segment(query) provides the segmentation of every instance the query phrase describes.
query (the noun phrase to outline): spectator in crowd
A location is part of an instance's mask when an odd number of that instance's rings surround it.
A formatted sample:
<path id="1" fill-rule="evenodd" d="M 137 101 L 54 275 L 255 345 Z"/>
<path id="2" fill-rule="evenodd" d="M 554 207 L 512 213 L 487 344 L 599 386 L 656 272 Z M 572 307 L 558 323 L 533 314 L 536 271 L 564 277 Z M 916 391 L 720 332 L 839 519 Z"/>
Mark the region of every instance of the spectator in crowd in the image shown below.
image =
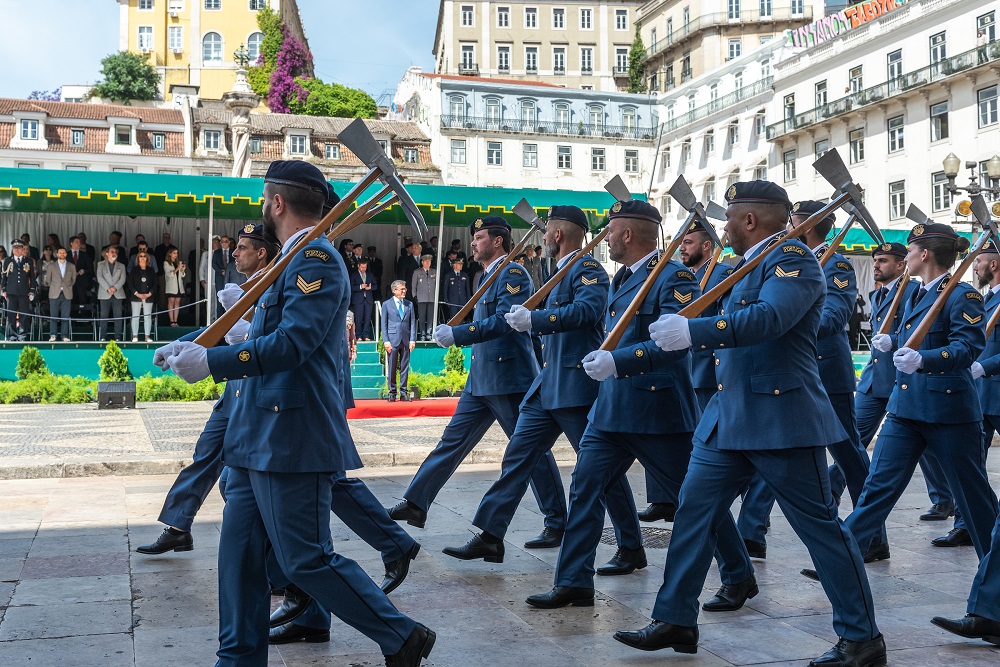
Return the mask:
<path id="1" fill-rule="evenodd" d="M 379 286 L 373 275 L 369 270 L 367 258 L 361 257 L 358 261 L 357 269 L 351 272 L 350 278 L 351 286 L 351 308 L 354 312 L 356 333 L 360 339 L 367 341 L 372 339 L 372 320 L 377 291 Z"/>
<path id="2" fill-rule="evenodd" d="M 140 246 L 145 246 L 148 248 L 143 234 L 139 233 L 134 237 L 135 245 L 129 249 L 128 257 L 129 263 L 127 270 L 131 271 L 133 257 L 140 252 Z"/>
<path id="3" fill-rule="evenodd" d="M 3 298 L 7 300 L 7 307 L 11 312 L 7 313 L 9 340 L 27 340 L 30 329 L 30 312 L 37 293 L 37 264 L 28 256 L 28 247 L 22 240 L 16 239 L 12 243 L 12 256 L 3 261 L 0 278 Z"/>
<path id="4" fill-rule="evenodd" d="M 57 250 L 63 246 L 58 235 L 50 232 L 47 236 L 46 246 L 47 245 L 51 246 L 53 250 L 53 254 Z"/>
<path id="5" fill-rule="evenodd" d="M 376 246 L 372 245 L 367 247 L 368 270 L 372 273 L 379 290 L 383 289 L 383 263 L 381 259 L 377 257 Z M 376 296 L 376 301 L 382 301 L 380 297 Z"/>
<path id="6" fill-rule="evenodd" d="M 363 251 L 361 244 L 357 244 L 352 247 L 352 251 L 348 268 L 350 272 L 350 270 L 357 270 L 357 266 L 360 259 L 364 256 L 362 255 Z"/>
<path id="7" fill-rule="evenodd" d="M 122 336 L 122 306 L 125 296 L 124 288 L 127 276 L 125 265 L 118 261 L 119 246 L 111 244 L 102 251 L 103 261 L 99 262 L 96 268 L 96 275 L 98 283 L 98 298 L 100 305 L 100 313 L 99 338 L 103 341 L 107 341 L 108 317 L 113 318 L 114 326 L 114 337 L 120 340 Z"/>
<path id="8" fill-rule="evenodd" d="M 209 273 L 210 259 L 209 252 L 203 249 L 200 263 L 198 269 L 202 295 L 207 295 L 207 282 Z M 221 249 L 221 238 L 215 234 L 212 239 L 212 255 L 214 258 L 214 253 Z M 217 298 L 209 298 L 213 317 L 217 316 L 219 304 Z M 217 285 L 213 285 L 213 291 L 217 292 L 223 288 L 223 286 Z"/>
<path id="9" fill-rule="evenodd" d="M 212 261 L 213 277 L 216 292 L 229 283 L 240 285 L 246 281 L 247 277 L 238 272 L 231 250 L 232 242 L 230 237 L 223 235 L 220 240 L 220 249 L 214 252 Z M 219 303 L 217 313 L 223 310 Z"/>
<path id="10" fill-rule="evenodd" d="M 171 245 L 167 250 L 164 261 L 164 270 L 165 290 L 167 297 L 168 314 L 171 327 L 178 327 L 179 310 L 184 292 L 184 284 L 187 266 L 184 262 L 179 260 L 179 249 Z M 235 270 L 236 261 L 229 259 Z M 221 289 L 225 283 L 216 286 Z"/>
<path id="11" fill-rule="evenodd" d="M 526 264 L 527 256 L 525 253 L 520 253 L 515 257 L 514 261 L 523 267 Z"/>
<path id="12" fill-rule="evenodd" d="M 857 296 L 853 311 L 848 323 L 849 333 L 849 338 L 852 350 L 858 350 L 859 348 L 862 323 L 866 318 L 865 311 L 866 302 L 860 292 Z"/>
<path id="13" fill-rule="evenodd" d="M 38 248 L 30 245 L 30 236 L 27 232 L 21 235 L 20 239 L 27 248 L 27 255 L 37 263 L 40 259 L 40 253 Z"/>
<path id="14" fill-rule="evenodd" d="M 145 342 L 152 342 L 153 338 L 152 321 L 152 315 L 158 283 L 158 277 L 151 264 L 151 255 L 145 250 L 141 250 L 135 257 L 135 263 L 132 269 L 128 270 L 126 283 L 131 305 L 132 342 L 139 342 L 140 311 L 144 318 L 145 330 Z"/>
<path id="15" fill-rule="evenodd" d="M 461 248 L 461 239 L 454 239 L 451 243 L 450 251 L 454 251 L 457 258 L 463 260 L 463 264 L 467 258 L 465 253 Z"/>
<path id="16" fill-rule="evenodd" d="M 62 330 L 62 339 L 65 343 L 70 341 L 70 316 L 74 291 L 73 289 L 77 276 L 74 265 L 67 261 L 67 250 L 60 247 L 56 252 L 56 260 L 47 263 L 45 269 L 45 283 L 47 287 L 47 295 L 49 303 L 50 327 L 50 342 L 56 341 L 60 327 Z M 51 255 L 51 248 L 47 245 L 45 251 Z"/>
<path id="17" fill-rule="evenodd" d="M 355 316 L 353 312 L 348 309 L 346 316 L 347 341 L 349 350 L 349 362 L 353 363 L 357 356 L 357 340 L 356 333 Z"/>
<path id="18" fill-rule="evenodd" d="M 350 256 L 353 250 L 353 240 L 349 239 L 342 239 L 338 247 L 338 250 L 342 257 L 349 271 L 351 268 L 351 260 Z"/>
<path id="19" fill-rule="evenodd" d="M 94 276 L 94 265 L 90 256 L 86 251 L 84 241 L 77 235 L 70 238 L 70 253 L 67 259 L 74 265 L 77 276 L 74 286 L 73 300 L 77 307 L 90 302 L 90 290 L 93 284 Z"/>
<path id="20" fill-rule="evenodd" d="M 160 273 L 159 269 L 160 266 L 150 252 L 147 242 L 145 240 L 137 241 L 136 252 L 130 255 L 127 265 L 127 272 L 131 272 L 135 265 L 136 258 L 139 253 L 146 253 L 149 257 L 149 264 L 155 273 Z"/>
<path id="21" fill-rule="evenodd" d="M 412 281 L 414 273 L 420 266 L 420 256 L 421 244 L 416 242 L 411 242 L 406 249 L 407 253 L 397 262 L 396 273 L 396 279 L 401 280 L 406 284 L 406 288 L 407 299 L 414 303 L 416 302 L 413 287 Z"/>
<path id="22" fill-rule="evenodd" d="M 153 258 L 157 261 L 155 265 L 161 268 L 159 272 L 162 276 L 162 269 L 167 249 L 171 244 L 171 234 L 168 232 L 164 232 L 161 237 L 161 243 L 156 246 L 153 251 Z M 193 259 L 188 263 L 193 265 L 194 263 Z"/>
<path id="23" fill-rule="evenodd" d="M 547 281 L 551 274 L 551 259 L 545 258 L 542 245 L 535 246 L 535 256 L 539 259 L 541 267 L 541 280 L 542 284 Z M 536 285 L 535 287 L 536 291 L 540 285 Z"/>
<path id="24" fill-rule="evenodd" d="M 47 245 L 42 248 L 42 255 L 41 260 L 37 262 L 39 285 L 40 288 L 37 293 L 38 299 L 39 312 L 43 315 L 49 315 L 48 292 L 49 285 L 47 271 L 49 265 L 57 261 L 54 255 L 54 247 Z"/>
<path id="25" fill-rule="evenodd" d="M 108 245 L 117 248 L 117 261 L 124 262 L 127 258 L 125 248 L 121 245 L 122 233 L 119 231 L 112 231 L 109 235 L 109 241 Z"/>
<path id="26" fill-rule="evenodd" d="M 0 245 L 0 262 L 8 257 L 7 249 L 4 246 Z"/>
<path id="27" fill-rule="evenodd" d="M 87 243 L 87 237 L 86 233 L 81 231 L 76 235 L 80 240 L 82 244 L 82 249 L 86 251 L 91 260 L 91 263 L 94 264 L 97 258 L 95 246 Z"/>
<path id="28" fill-rule="evenodd" d="M 534 247 L 528 244 L 525 249 L 525 260 L 523 263 L 531 279 L 533 288 L 536 291 L 542 284 L 542 261 L 539 255 L 537 255 Z"/>
<path id="29" fill-rule="evenodd" d="M 412 303 L 406 300 L 406 283 L 402 280 L 395 280 L 390 287 L 393 297 L 382 303 L 383 340 L 387 358 L 388 376 L 388 402 L 394 402 L 397 398 L 397 387 L 399 397 L 405 401 L 409 401 L 408 384 L 409 363 L 410 353 L 415 348 L 416 322 Z M 397 385 L 397 372 L 400 380 Z"/>
<path id="30" fill-rule="evenodd" d="M 988 61 L 987 46 L 989 43 L 989 39 L 984 29 L 979 29 L 977 33 L 977 40 L 976 40 L 978 59 L 978 64 L 982 64 Z"/>
<path id="31" fill-rule="evenodd" d="M 463 260 L 455 258 L 451 264 L 452 270 L 446 274 L 443 289 L 443 300 L 447 305 L 449 321 L 456 316 L 461 309 L 471 298 L 470 277 L 462 270 Z"/>
<path id="32" fill-rule="evenodd" d="M 414 273 L 411 279 L 414 289 L 418 315 L 418 340 L 429 341 L 432 337 L 433 327 L 436 323 L 433 311 L 434 307 L 435 289 L 437 282 L 436 270 L 431 267 L 433 256 L 425 253 L 420 259 L 421 265 Z"/>

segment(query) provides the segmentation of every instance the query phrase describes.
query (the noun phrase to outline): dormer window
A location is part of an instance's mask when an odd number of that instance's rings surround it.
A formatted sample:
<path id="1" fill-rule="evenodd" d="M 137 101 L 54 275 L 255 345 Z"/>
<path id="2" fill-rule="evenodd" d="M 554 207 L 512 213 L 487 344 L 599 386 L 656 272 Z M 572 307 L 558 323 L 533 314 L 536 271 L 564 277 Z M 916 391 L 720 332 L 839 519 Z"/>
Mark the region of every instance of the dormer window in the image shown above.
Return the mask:
<path id="1" fill-rule="evenodd" d="M 221 131 L 217 130 L 204 130 L 204 146 L 206 150 L 219 151 L 221 140 Z"/>
<path id="2" fill-rule="evenodd" d="M 129 125 L 120 125 L 115 125 L 115 145 L 122 146 L 130 146 L 132 143 L 132 127 Z"/>
<path id="3" fill-rule="evenodd" d="M 294 134 L 289 135 L 289 154 L 294 155 L 306 155 L 306 149 L 307 139 L 306 135 Z"/>
<path id="4" fill-rule="evenodd" d="M 33 141 L 39 139 L 39 121 L 32 119 L 23 119 L 20 123 L 20 138 L 23 140 L 28 140 Z"/>

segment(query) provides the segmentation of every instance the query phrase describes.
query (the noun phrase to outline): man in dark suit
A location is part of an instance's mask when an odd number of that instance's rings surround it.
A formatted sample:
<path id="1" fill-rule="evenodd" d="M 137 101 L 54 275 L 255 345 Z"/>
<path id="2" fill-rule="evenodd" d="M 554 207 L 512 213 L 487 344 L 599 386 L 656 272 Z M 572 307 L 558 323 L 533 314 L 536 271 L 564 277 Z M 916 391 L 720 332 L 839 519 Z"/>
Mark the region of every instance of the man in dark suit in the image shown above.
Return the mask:
<path id="1" fill-rule="evenodd" d="M 153 255 L 156 261 L 156 265 L 162 268 L 167 249 L 171 245 L 171 237 L 170 233 L 163 233 L 160 244 L 153 249 Z M 189 267 L 196 267 L 197 265 L 196 261 L 187 263 Z"/>
<path id="2" fill-rule="evenodd" d="M 420 261 L 421 243 L 414 242 L 407 247 L 408 253 L 400 258 L 396 266 L 396 279 L 405 281 L 407 290 L 407 298 L 410 302 L 415 304 L 417 301 L 413 289 L 412 279 L 414 271 L 420 268 Z"/>
<path id="3" fill-rule="evenodd" d="M 87 242 L 87 237 L 86 233 L 81 231 L 76 235 L 80 240 L 82 245 L 81 249 L 85 251 L 90 258 L 92 263 L 94 263 L 96 259 L 96 248 Z"/>
<path id="4" fill-rule="evenodd" d="M 408 381 L 410 352 L 414 349 L 416 337 L 416 320 L 413 304 L 405 299 L 407 288 L 404 281 L 397 280 L 392 283 L 391 289 L 393 296 L 382 304 L 382 315 L 384 344 L 387 357 L 389 394 L 388 398 L 389 402 L 395 402 L 397 395 L 397 370 L 399 373 L 399 396 L 404 400 L 409 400 L 408 389 Z"/>
<path id="5" fill-rule="evenodd" d="M 30 236 L 27 232 L 21 235 L 20 239 L 25 245 L 27 249 L 27 255 L 37 263 L 40 259 L 40 255 L 38 247 L 30 245 Z"/>
<path id="6" fill-rule="evenodd" d="M 118 260 L 124 264 L 127 260 L 126 249 L 121 245 L 122 233 L 119 231 L 112 231 L 109 235 L 109 239 L 108 246 L 117 248 L 117 254 Z"/>
<path id="7" fill-rule="evenodd" d="M 383 289 L 383 275 L 384 269 L 382 260 L 376 256 L 376 246 L 372 245 L 367 247 L 368 268 L 378 286 L 379 290 Z M 376 291 L 376 296 L 379 294 Z"/>
<path id="8" fill-rule="evenodd" d="M 351 308 L 354 313 L 358 340 L 372 340 L 372 318 L 375 299 L 379 286 L 368 267 L 368 260 L 364 257 L 360 257 L 357 264 L 357 269 L 351 272 Z"/>
<path id="9" fill-rule="evenodd" d="M 129 249 L 127 260 L 132 260 L 130 259 L 143 249 L 139 246 L 145 246 L 148 252 L 148 245 L 143 234 L 137 234 L 135 237 L 135 245 Z"/>
<path id="10" fill-rule="evenodd" d="M 239 285 L 246 281 L 246 276 L 244 276 L 237 271 L 236 264 L 232 256 L 232 242 L 229 236 L 222 236 L 220 241 L 221 247 L 213 253 L 212 262 L 212 268 L 214 272 L 214 287 L 221 290 L 226 284 L 231 283 Z"/>
<path id="11" fill-rule="evenodd" d="M 70 253 L 67 260 L 75 265 L 77 277 L 73 287 L 73 300 L 75 305 L 79 306 L 89 302 L 90 298 L 89 293 L 94 281 L 94 264 L 86 250 L 82 239 L 78 236 L 74 236 L 69 239 L 70 245 Z"/>

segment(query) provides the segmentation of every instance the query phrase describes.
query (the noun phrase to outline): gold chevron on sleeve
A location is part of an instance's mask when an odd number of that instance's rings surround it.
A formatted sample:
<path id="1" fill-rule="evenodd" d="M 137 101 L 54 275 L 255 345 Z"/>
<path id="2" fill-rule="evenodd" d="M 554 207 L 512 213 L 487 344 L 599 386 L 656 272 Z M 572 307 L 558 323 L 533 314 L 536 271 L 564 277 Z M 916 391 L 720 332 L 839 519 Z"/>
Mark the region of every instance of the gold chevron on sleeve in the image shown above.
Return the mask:
<path id="1" fill-rule="evenodd" d="M 849 280 L 841 280 L 834 276 L 833 281 L 836 286 L 841 289 L 845 289 L 849 284 Z"/>
<path id="2" fill-rule="evenodd" d="M 963 313 L 963 318 L 972 325 L 979 323 L 982 319 L 983 315 L 978 315 L 974 317 L 964 312 Z"/>
<path id="3" fill-rule="evenodd" d="M 692 299 L 694 293 L 683 294 L 674 288 L 673 295 L 676 301 L 681 304 L 685 304 L 689 303 Z"/>
<path id="4" fill-rule="evenodd" d="M 520 285 L 516 286 L 510 285 L 512 284 L 506 282 L 505 287 L 508 292 L 513 295 L 518 293 L 521 289 Z"/>
<path id="5" fill-rule="evenodd" d="M 309 294 L 319 290 L 322 286 L 322 278 L 316 280 L 312 282 L 307 282 L 301 275 L 297 275 L 296 285 L 303 294 Z"/>
<path id="6" fill-rule="evenodd" d="M 597 283 L 599 279 L 596 277 L 593 278 L 588 280 L 585 276 L 581 276 L 581 281 L 583 285 L 593 285 Z"/>
<path id="7" fill-rule="evenodd" d="M 780 265 L 775 268 L 775 275 L 778 277 L 798 277 L 801 270 L 787 271 L 783 270 Z"/>

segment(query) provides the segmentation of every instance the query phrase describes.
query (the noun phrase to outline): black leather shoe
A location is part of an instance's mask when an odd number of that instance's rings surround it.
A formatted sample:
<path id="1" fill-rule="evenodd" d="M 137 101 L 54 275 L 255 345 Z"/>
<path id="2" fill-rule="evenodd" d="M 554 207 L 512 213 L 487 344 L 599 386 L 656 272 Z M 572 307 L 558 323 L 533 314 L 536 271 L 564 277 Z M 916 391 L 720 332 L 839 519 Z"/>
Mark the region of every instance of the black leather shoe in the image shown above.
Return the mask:
<path id="1" fill-rule="evenodd" d="M 596 574 L 604 576 L 626 575 L 631 573 L 638 569 L 644 569 L 647 565 L 647 560 L 644 548 L 632 549 L 628 549 L 619 547 L 614 556 L 609 562 L 596 569 Z"/>
<path id="2" fill-rule="evenodd" d="M 953 528 L 947 535 L 933 539 L 931 542 L 932 545 L 938 547 L 949 547 L 972 546 L 973 542 L 969 533 L 965 528 Z"/>
<path id="3" fill-rule="evenodd" d="M 190 532 L 180 531 L 170 527 L 166 527 L 155 541 L 151 544 L 137 547 L 136 552 L 143 554 L 154 555 L 161 554 L 170 551 L 180 552 L 193 550 L 193 539 Z"/>
<path id="4" fill-rule="evenodd" d="M 286 644 L 301 641 L 308 643 L 321 643 L 330 641 L 330 633 L 329 629 L 325 629 L 312 628 L 296 625 L 292 623 L 287 623 L 270 629 L 268 643 L 272 645 Z"/>
<path id="5" fill-rule="evenodd" d="M 950 517 L 954 516 L 954 506 L 950 504 L 943 504 L 937 503 L 932 505 L 930 509 L 919 517 L 920 520 L 927 521 L 942 521 L 946 520 Z"/>
<path id="6" fill-rule="evenodd" d="M 385 575 L 380 587 L 385 594 L 388 594 L 397 588 L 407 576 L 411 560 L 415 559 L 420 549 L 420 544 L 416 542 L 409 552 L 401 557 L 385 565 Z"/>
<path id="7" fill-rule="evenodd" d="M 397 521 L 405 521 L 410 525 L 420 528 L 424 528 L 427 516 L 427 512 L 414 504 L 407 500 L 403 500 L 388 510 L 390 518 Z"/>
<path id="8" fill-rule="evenodd" d="M 638 513 L 639 520 L 645 522 L 652 522 L 662 520 L 673 523 L 676 510 L 676 505 L 672 503 L 650 503 L 645 510 Z"/>
<path id="9" fill-rule="evenodd" d="M 1000 622 L 972 614 L 967 614 L 964 618 L 957 620 L 951 620 L 940 617 L 934 617 L 931 622 L 935 625 L 954 634 L 971 639 L 981 639 L 1000 646 Z"/>
<path id="10" fill-rule="evenodd" d="M 766 559 L 766 543 L 751 540 L 744 538 L 745 546 L 750 557 L 758 559 Z"/>
<path id="11" fill-rule="evenodd" d="M 271 615 L 269 621 L 270 628 L 275 628 L 288 624 L 293 620 L 302 615 L 312 601 L 312 598 L 304 591 L 293 584 L 286 585 L 284 596 L 281 605 Z"/>
<path id="12" fill-rule="evenodd" d="M 863 558 L 864 563 L 870 563 L 890 559 L 890 553 L 889 546 L 886 542 L 881 544 L 872 544 L 864 555 Z"/>
<path id="13" fill-rule="evenodd" d="M 569 606 L 594 607 L 594 588 L 565 587 L 557 586 L 548 592 L 543 594 L 529 596 L 525 602 L 532 606 L 545 609 L 554 609 Z"/>
<path id="14" fill-rule="evenodd" d="M 464 545 L 460 547 L 447 547 L 443 549 L 443 553 L 458 559 L 465 560 L 483 559 L 487 563 L 501 563 L 504 561 L 505 549 L 503 542 L 490 543 L 485 541 L 481 535 L 476 535 Z"/>
<path id="15" fill-rule="evenodd" d="M 387 401 L 390 402 L 396 402 L 397 398 L 394 396 L 391 395 L 387 397 Z"/>
<path id="16" fill-rule="evenodd" d="M 697 652 L 697 646 L 699 634 L 697 626 L 693 627 L 678 626 L 654 620 L 649 625 L 639 631 L 618 631 L 613 635 L 616 640 L 631 647 L 647 651 L 653 651 L 669 648 L 679 653 L 693 654 Z"/>
<path id="17" fill-rule="evenodd" d="M 551 548 L 558 548 L 561 544 L 564 532 L 563 530 L 546 527 L 544 527 L 542 532 L 535 538 L 524 543 L 524 548 L 534 549 Z"/>
<path id="18" fill-rule="evenodd" d="M 399 651 L 393 655 L 385 655 L 387 667 L 419 667 L 423 658 L 429 657 L 436 640 L 436 634 L 424 625 L 418 623 Z"/>
<path id="19" fill-rule="evenodd" d="M 809 667 L 885 667 L 887 663 L 886 658 L 886 647 L 882 634 L 870 640 L 856 642 L 841 638 L 835 646 L 827 652 L 809 663 Z"/>
<path id="20" fill-rule="evenodd" d="M 800 570 L 800 574 L 812 580 L 816 581 L 820 581 L 820 579 L 817 571 L 813 569 L 808 568 Z"/>
<path id="21" fill-rule="evenodd" d="M 743 607 L 746 601 L 754 597 L 760 592 L 754 575 L 747 579 L 736 584 L 723 584 L 715 596 L 702 605 L 703 610 L 708 612 L 723 611 L 734 611 Z"/>

